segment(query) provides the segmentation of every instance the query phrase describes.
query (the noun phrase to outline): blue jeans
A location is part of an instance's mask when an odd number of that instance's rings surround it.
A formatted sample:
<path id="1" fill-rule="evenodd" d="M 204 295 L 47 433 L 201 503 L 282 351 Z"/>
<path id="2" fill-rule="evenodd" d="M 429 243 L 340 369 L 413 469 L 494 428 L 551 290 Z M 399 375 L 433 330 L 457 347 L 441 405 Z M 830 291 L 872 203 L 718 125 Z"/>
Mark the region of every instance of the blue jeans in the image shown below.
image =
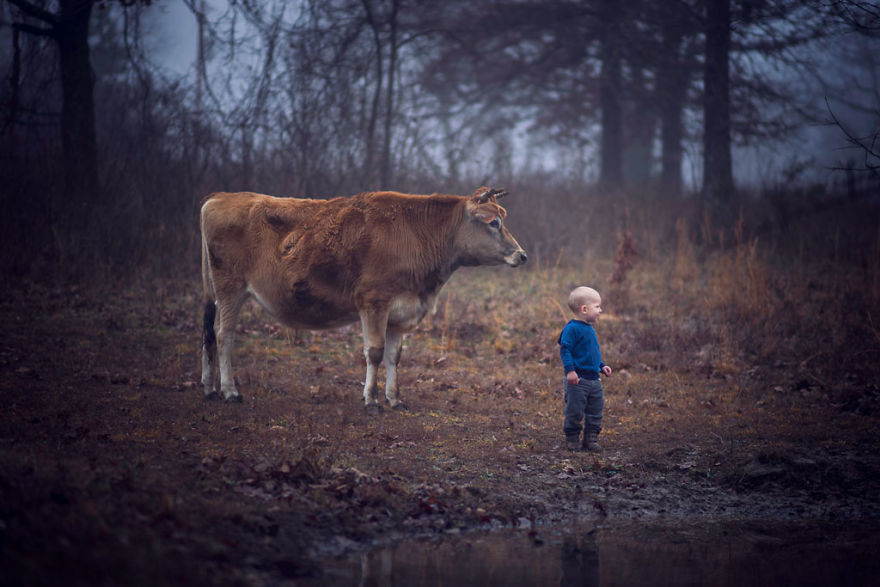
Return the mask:
<path id="1" fill-rule="evenodd" d="M 569 440 L 579 439 L 582 428 L 583 419 L 587 430 L 591 429 L 598 434 L 601 430 L 601 423 L 604 405 L 604 397 L 603 388 L 600 380 L 590 380 L 581 378 L 577 385 L 572 385 L 565 381 L 564 386 L 565 403 L 564 420 L 564 433 Z"/>

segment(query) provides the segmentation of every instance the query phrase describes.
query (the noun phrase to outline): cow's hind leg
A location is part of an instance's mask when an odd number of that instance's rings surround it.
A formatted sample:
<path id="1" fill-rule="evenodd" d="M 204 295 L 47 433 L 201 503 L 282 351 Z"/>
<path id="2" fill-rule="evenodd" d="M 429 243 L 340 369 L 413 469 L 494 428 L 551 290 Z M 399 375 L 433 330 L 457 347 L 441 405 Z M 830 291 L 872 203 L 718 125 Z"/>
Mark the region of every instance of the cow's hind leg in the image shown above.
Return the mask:
<path id="1" fill-rule="evenodd" d="M 248 295 L 243 286 L 240 290 L 218 301 L 219 319 L 219 326 L 217 334 L 219 353 L 220 391 L 224 399 L 228 402 L 241 402 L 242 398 L 236 387 L 232 370 L 231 359 L 234 341 L 235 329 L 241 308 Z"/>
<path id="2" fill-rule="evenodd" d="M 218 387 L 219 381 L 219 374 L 217 350 L 217 340 L 214 326 L 216 311 L 216 305 L 214 301 L 206 301 L 204 309 L 203 329 L 202 369 L 201 384 L 203 385 L 205 398 L 210 400 L 219 399 Z"/>
<path id="3" fill-rule="evenodd" d="M 400 398 L 397 375 L 397 367 L 400 360 L 402 349 L 403 333 L 393 333 L 388 331 L 385 338 L 384 357 L 386 372 L 386 383 L 385 394 L 390 406 L 395 409 L 406 410 L 406 405 Z"/>
<path id="4" fill-rule="evenodd" d="M 363 394 L 366 408 L 378 408 L 378 393 L 377 372 L 385 352 L 385 342 L 388 312 L 361 312 L 361 319 L 364 341 L 364 354 L 366 361 L 366 374 Z"/>

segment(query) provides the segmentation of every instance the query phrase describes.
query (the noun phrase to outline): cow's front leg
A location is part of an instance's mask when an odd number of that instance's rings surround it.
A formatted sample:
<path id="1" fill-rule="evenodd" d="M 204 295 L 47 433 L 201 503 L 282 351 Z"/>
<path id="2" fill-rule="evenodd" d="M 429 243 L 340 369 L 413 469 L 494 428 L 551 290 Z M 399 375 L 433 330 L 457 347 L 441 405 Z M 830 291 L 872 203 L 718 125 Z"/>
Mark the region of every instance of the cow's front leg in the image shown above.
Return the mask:
<path id="1" fill-rule="evenodd" d="M 369 408 L 378 407 L 378 393 L 377 372 L 385 352 L 385 340 L 388 314 L 387 310 L 383 311 L 361 312 L 361 318 L 364 341 L 364 354 L 366 361 L 366 374 L 363 393 L 365 406 Z"/>
<path id="2" fill-rule="evenodd" d="M 403 334 L 387 331 L 385 340 L 384 357 L 386 373 L 386 383 L 385 394 L 390 406 L 395 409 L 405 410 L 406 406 L 400 397 L 397 376 L 397 367 L 401 356 L 402 348 Z"/>

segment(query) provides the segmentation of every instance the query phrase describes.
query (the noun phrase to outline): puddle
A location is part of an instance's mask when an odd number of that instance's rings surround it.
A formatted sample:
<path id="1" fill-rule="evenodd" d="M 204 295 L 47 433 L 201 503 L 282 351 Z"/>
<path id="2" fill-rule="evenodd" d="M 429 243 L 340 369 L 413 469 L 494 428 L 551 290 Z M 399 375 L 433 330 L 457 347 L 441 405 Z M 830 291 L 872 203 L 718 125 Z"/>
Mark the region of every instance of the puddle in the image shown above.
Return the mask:
<path id="1" fill-rule="evenodd" d="M 632 523 L 570 528 L 540 528 L 537 533 L 519 529 L 460 535 L 433 540 L 418 540 L 326 561 L 320 576 L 299 582 L 303 585 L 576 585 L 580 586 L 645 585 L 706 585 L 729 586 L 756 585 L 823 585 L 880 585 L 880 521 L 865 523 L 796 523 L 749 521 L 706 524 Z"/>

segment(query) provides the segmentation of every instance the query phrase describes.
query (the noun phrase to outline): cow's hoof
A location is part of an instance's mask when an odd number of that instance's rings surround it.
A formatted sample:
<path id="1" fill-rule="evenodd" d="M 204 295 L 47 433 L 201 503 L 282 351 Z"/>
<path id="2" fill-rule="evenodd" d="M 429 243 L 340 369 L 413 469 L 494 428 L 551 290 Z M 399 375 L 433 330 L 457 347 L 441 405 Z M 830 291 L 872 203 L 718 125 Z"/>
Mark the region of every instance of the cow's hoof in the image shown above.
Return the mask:
<path id="1" fill-rule="evenodd" d="M 399 401 L 391 405 L 393 410 L 398 411 L 408 411 L 408 407 L 406 405 L 403 401 Z"/>
<path id="2" fill-rule="evenodd" d="M 227 396 L 224 400 L 228 403 L 242 403 L 243 399 L 241 395 L 236 393 L 237 394 Z"/>
<path id="3" fill-rule="evenodd" d="M 365 404 L 365 411 L 372 414 L 375 414 L 380 412 L 380 407 L 378 403 L 371 403 L 369 404 Z"/>
<path id="4" fill-rule="evenodd" d="M 204 399 L 210 401 L 214 401 L 219 400 L 221 396 L 220 395 L 216 390 L 212 390 L 207 392 L 204 394 Z"/>

